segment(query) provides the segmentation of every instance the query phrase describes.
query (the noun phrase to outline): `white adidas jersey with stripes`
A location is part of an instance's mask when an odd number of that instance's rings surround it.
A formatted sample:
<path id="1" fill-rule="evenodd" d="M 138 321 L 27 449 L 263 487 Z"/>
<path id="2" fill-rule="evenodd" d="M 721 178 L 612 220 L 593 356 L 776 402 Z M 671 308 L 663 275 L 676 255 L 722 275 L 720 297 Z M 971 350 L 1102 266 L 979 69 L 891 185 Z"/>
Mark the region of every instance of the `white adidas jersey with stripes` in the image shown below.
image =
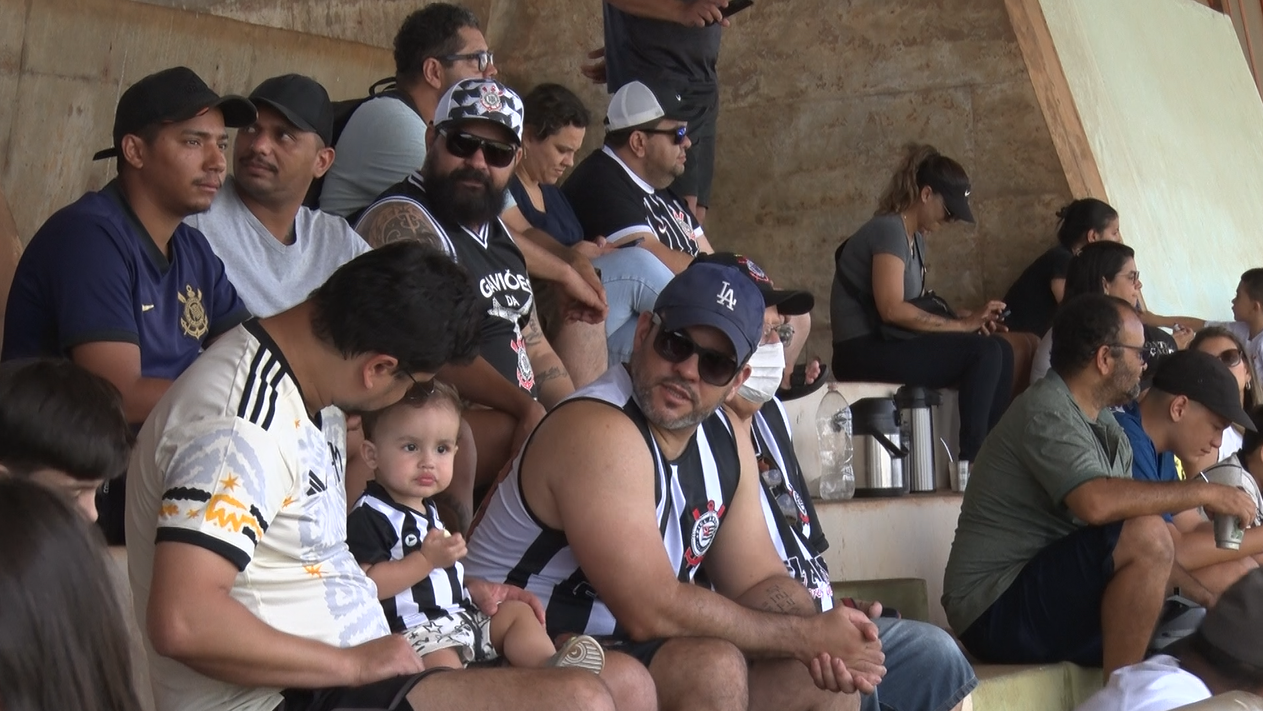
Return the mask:
<path id="1" fill-rule="evenodd" d="M 193 545 L 222 556 L 239 570 L 231 596 L 269 625 L 281 631 L 345 648 L 390 634 L 374 586 L 355 561 L 346 545 L 345 416 L 336 408 L 328 408 L 314 418 L 308 417 L 301 392 L 283 355 L 257 321 L 249 321 L 226 334 L 197 359 L 158 403 L 139 435 L 128 472 L 127 527 L 129 570 L 137 619 L 145 620 L 155 543 L 169 541 Z M 214 680 L 153 652 L 146 632 L 146 645 L 158 709 L 273 709 L 282 701 L 278 689 L 249 689 Z"/>

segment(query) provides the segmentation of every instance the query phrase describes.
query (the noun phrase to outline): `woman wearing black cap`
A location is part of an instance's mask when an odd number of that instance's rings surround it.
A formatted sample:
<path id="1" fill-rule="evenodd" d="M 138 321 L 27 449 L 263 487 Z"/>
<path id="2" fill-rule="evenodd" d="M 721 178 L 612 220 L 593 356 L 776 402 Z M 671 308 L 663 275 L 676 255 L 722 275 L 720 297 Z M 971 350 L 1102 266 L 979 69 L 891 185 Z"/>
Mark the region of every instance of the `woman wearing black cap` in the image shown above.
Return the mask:
<path id="1" fill-rule="evenodd" d="M 925 296 L 924 238 L 949 221 L 975 221 L 968 203 L 969 179 L 961 166 L 929 145 L 910 145 L 879 202 L 877 214 L 836 250 L 831 306 L 834 348 L 833 365 L 838 380 L 896 382 L 935 388 L 959 387 L 960 458 L 972 462 L 987 432 L 998 420 L 1010 400 L 1013 365 L 1013 351 L 1005 341 L 989 336 L 997 329 L 1005 304 L 993 300 L 974 313 L 930 313 L 913 301 Z"/>

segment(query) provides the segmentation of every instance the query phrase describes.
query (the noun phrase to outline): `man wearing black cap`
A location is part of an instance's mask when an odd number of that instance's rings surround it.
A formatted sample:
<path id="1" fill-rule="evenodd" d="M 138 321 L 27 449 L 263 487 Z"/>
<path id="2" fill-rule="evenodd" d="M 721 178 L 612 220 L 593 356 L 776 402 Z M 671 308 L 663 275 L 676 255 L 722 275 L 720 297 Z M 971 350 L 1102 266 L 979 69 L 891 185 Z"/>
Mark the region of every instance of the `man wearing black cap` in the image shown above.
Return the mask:
<path id="1" fill-rule="evenodd" d="M 542 599 L 550 634 L 584 633 L 600 637 L 612 651 L 607 660 L 632 655 L 649 669 L 663 709 L 833 709 L 853 701 L 833 692 L 872 691 L 885 672 L 875 625 L 857 610 L 839 609 L 819 614 L 808 591 L 789 576 L 764 527 L 758 480 L 749 440 L 732 435 L 751 426 L 715 410 L 750 377 L 749 361 L 763 336 L 765 310 L 760 290 L 738 270 L 721 264 L 695 264 L 674 278 L 660 294 L 652 312 L 640 316 L 632 358 L 574 394 L 539 425 L 514 468 L 494 491 L 471 537 L 465 562 L 467 574 L 522 586 Z M 703 576 L 715 590 L 696 584 Z"/>
<path id="2" fill-rule="evenodd" d="M 240 127 L 254 122 L 255 108 L 241 96 L 218 96 L 191 70 L 178 66 L 143 78 L 124 92 L 117 107 L 111 148 L 97 152 L 95 159 L 118 157 L 118 177 L 99 192 L 91 192 L 54 214 L 36 233 L 20 259 L 7 305 L 3 359 L 40 356 L 67 357 L 112 382 L 121 391 L 127 420 L 138 427 L 171 384 L 198 355 L 206 343 L 244 320 L 248 314 L 203 234 L 180 221 L 209 208 L 222 183 L 225 170 L 226 127 Z M 122 541 L 120 485 L 115 484 L 101 505 L 101 523 L 111 541 Z"/>
<path id="3" fill-rule="evenodd" d="M 428 131 L 429 148 L 424 165 L 406 180 L 390 188 L 369 207 L 355 227 L 374 248 L 396 240 L 416 239 L 439 248 L 468 270 L 477 282 L 484 307 L 481 356 L 472 366 L 445 370 L 440 376 L 457 387 L 463 396 L 487 408 L 469 409 L 464 415 L 477 443 L 477 483 L 488 486 L 542 416 L 544 407 L 551 407 L 574 390 L 570 375 L 539 328 L 532 287 L 523 255 L 499 218 L 506 186 L 519 156 L 523 116 L 520 96 L 493 79 L 465 79 L 454 84 L 439 101 L 434 125 Z M 457 481 L 448 489 L 472 510 L 473 482 Z"/>
<path id="4" fill-rule="evenodd" d="M 1133 447 L 1109 410 L 1136 398 L 1143 369 L 1144 331 L 1139 316 L 1127 301 L 1099 294 L 1084 294 L 1062 305 L 1053 327 L 1052 371 L 1015 400 L 984 442 L 973 467 L 946 570 L 942 601 L 950 623 L 967 649 L 982 661 L 1000 663 L 1045 663 L 1067 661 L 1089 666 L 1102 665 L 1106 674 L 1143 659 L 1176 569 L 1172 535 L 1159 514 L 1200 507 L 1252 521 L 1256 513 L 1253 498 L 1236 488 L 1203 482 L 1157 482 L 1132 480 Z"/>
<path id="5" fill-rule="evenodd" d="M 1185 350 L 1163 357 L 1157 364 L 1150 388 L 1139 401 L 1124 407 L 1115 417 L 1126 432 L 1133 451 L 1132 475 L 1135 480 L 1179 481 L 1174 458 L 1186 462 L 1198 460 L 1218 451 L 1224 429 L 1232 422 L 1252 432 L 1256 427 L 1242 407 L 1237 383 L 1231 371 L 1215 356 L 1196 350 Z M 1198 585 L 1209 591 L 1208 603 L 1257 564 L 1243 551 L 1216 548 L 1213 530 L 1197 510 L 1163 512 L 1163 516 L 1170 526 L 1175 545 L 1177 566 L 1191 574 Z M 1186 579 L 1178 582 L 1186 596 L 1198 599 L 1198 595 L 1188 595 Z"/>
<path id="6" fill-rule="evenodd" d="M 1079 706 L 1077 711 L 1168 711 L 1201 701 L 1216 695 L 1239 691 L 1259 696 L 1263 694 L 1263 646 L 1258 642 L 1263 635 L 1263 571 L 1257 570 L 1244 576 L 1224 593 L 1217 605 L 1208 612 L 1195 632 L 1174 645 L 1168 654 L 1159 655 L 1115 671 L 1110 677 L 1105 687 Z"/>
<path id="7" fill-rule="evenodd" d="M 335 160 L 332 146 L 333 108 L 325 89 L 313 79 L 293 73 L 264 80 L 248 97 L 258 110 L 257 120 L 238 131 L 233 145 L 234 169 L 208 211 L 188 217 L 185 222 L 202 231 L 225 265 L 228 276 L 252 314 L 267 318 L 304 300 L 340 266 L 370 248 L 342 218 L 302 206 L 303 198 L 313 180 L 325 174 Z"/>

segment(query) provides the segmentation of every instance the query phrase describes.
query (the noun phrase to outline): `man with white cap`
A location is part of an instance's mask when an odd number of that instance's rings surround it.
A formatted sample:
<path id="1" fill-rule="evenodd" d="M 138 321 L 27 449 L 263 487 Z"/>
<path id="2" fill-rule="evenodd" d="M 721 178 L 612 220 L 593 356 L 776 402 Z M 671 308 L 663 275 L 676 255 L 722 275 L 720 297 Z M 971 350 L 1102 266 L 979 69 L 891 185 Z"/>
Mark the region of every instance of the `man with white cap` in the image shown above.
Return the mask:
<path id="1" fill-rule="evenodd" d="M 749 438 L 733 436 L 750 428 L 750 420 L 733 420 L 716 408 L 750 376 L 749 361 L 764 332 L 764 300 L 755 284 L 735 268 L 718 264 L 694 264 L 673 279 L 659 296 L 652 313 L 639 317 L 633 356 L 560 405 L 538 427 L 509 474 L 494 491 L 471 537 L 465 563 L 468 574 L 524 587 L 542 600 L 550 634 L 585 633 L 602 639 L 614 660 L 630 654 L 654 677 L 661 709 L 830 708 L 855 704 L 854 690 L 871 693 L 886 671 L 876 628 L 861 611 L 842 608 L 818 615 L 809 591 L 788 574 L 763 524 L 758 476 Z M 714 586 L 695 584 L 704 567 L 706 581 Z"/>
<path id="2" fill-rule="evenodd" d="M 1194 633 L 1173 645 L 1170 655 L 1162 654 L 1113 672 L 1104 688 L 1079 707 L 1077 711 L 1167 711 L 1232 691 L 1240 691 L 1263 696 L 1263 645 L 1258 644 L 1263 632 L 1263 570 L 1254 570 L 1231 586 L 1208 613 Z"/>

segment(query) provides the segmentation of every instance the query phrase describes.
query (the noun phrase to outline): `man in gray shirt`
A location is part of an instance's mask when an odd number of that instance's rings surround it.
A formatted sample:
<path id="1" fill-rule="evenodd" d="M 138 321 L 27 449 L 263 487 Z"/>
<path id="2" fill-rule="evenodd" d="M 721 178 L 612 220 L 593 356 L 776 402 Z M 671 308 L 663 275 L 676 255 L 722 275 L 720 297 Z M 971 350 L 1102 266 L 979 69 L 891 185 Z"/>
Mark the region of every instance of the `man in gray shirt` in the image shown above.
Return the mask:
<path id="1" fill-rule="evenodd" d="M 326 90 L 309 77 L 292 74 L 267 79 L 249 95 L 259 112 L 256 122 L 238 131 L 233 148 L 234 175 L 226 179 L 208 212 L 187 217 L 184 221 L 204 233 L 250 313 L 259 317 L 269 317 L 303 301 L 339 267 L 370 248 L 342 218 L 301 206 L 310 182 L 327 172 L 335 157 L 330 145 L 334 114 Z"/>
<path id="2" fill-rule="evenodd" d="M 1144 482 L 1131 479 L 1132 450 L 1124 432 L 1108 409 L 1136 398 L 1142 371 L 1143 327 L 1134 309 L 1121 299 L 1090 293 L 1064 303 L 1053 327 L 1052 372 L 1016 399 L 983 444 L 973 467 L 945 575 L 943 602 L 950 623 L 968 650 L 982 661 L 1010 663 L 1074 662 L 1085 665 L 1103 665 L 1106 677 L 1115 669 L 1141 661 L 1157 621 L 1173 570 L 1175 546 L 1160 513 L 1199 507 L 1253 521 L 1254 501 L 1241 490 L 1202 482 Z"/>

